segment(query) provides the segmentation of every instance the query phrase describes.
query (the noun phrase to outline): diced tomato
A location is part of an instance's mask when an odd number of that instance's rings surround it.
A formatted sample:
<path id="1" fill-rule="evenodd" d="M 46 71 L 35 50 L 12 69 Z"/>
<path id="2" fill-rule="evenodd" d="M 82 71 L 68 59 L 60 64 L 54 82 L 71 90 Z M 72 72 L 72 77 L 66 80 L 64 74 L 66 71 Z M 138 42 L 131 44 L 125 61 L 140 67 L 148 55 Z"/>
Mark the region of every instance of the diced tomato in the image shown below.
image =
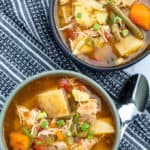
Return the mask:
<path id="1" fill-rule="evenodd" d="M 36 137 L 35 139 L 34 137 L 33 148 L 35 150 L 45 150 L 46 147 L 44 143 L 44 139 L 41 137 Z"/>
<path id="2" fill-rule="evenodd" d="M 112 34 L 104 31 L 104 36 L 105 34 L 106 39 L 110 41 L 113 37 Z"/>
<path id="3" fill-rule="evenodd" d="M 66 38 L 69 39 L 74 40 L 76 36 L 75 31 L 74 29 L 67 29 L 66 32 Z"/>
<path id="4" fill-rule="evenodd" d="M 46 146 L 40 146 L 36 145 L 32 148 L 35 150 L 45 150 Z"/>
<path id="5" fill-rule="evenodd" d="M 60 87 L 66 90 L 66 91 L 70 91 L 72 88 L 70 84 L 68 79 L 62 78 L 59 82 L 59 87 Z"/>

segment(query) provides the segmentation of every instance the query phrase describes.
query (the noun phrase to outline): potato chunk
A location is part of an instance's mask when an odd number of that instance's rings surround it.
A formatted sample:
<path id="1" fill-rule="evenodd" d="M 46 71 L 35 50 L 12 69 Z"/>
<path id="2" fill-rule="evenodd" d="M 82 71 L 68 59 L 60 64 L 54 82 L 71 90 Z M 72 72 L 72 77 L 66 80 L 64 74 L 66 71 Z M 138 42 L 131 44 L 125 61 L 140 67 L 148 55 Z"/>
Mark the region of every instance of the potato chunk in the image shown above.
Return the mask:
<path id="1" fill-rule="evenodd" d="M 106 24 L 107 22 L 108 17 L 108 13 L 106 12 L 101 12 L 96 14 L 96 18 L 100 25 L 101 24 Z"/>
<path id="2" fill-rule="evenodd" d="M 112 119 L 110 118 L 101 118 L 103 119 L 98 119 L 93 123 L 91 127 L 91 131 L 96 135 L 105 134 L 111 134 L 115 132 L 115 128 L 114 128 Z"/>
<path id="3" fill-rule="evenodd" d="M 74 90 L 73 88 L 72 93 L 74 97 L 75 101 L 79 102 L 88 101 L 90 98 L 89 94 L 86 93 L 86 92 L 75 89 Z"/>
<path id="4" fill-rule="evenodd" d="M 95 20 L 91 15 L 91 12 L 84 7 L 82 6 L 76 6 L 75 9 L 75 18 L 77 23 L 82 26 L 87 27 L 91 27 L 93 24 L 94 26 Z"/>
<path id="5" fill-rule="evenodd" d="M 115 44 L 115 46 L 118 51 L 120 55 L 120 56 L 127 57 L 133 53 L 137 51 L 144 46 L 144 41 L 142 40 L 140 40 L 135 37 L 131 35 L 129 35 L 129 36 L 123 39 L 118 43 Z"/>
<path id="6" fill-rule="evenodd" d="M 70 110 L 69 108 L 67 99 L 63 90 L 62 89 L 58 89 L 56 90 L 52 90 L 42 93 L 37 96 L 37 98 L 40 108 L 47 112 L 47 113 L 50 118 L 54 118 L 61 117 L 65 115 L 69 115 L 70 114 Z"/>

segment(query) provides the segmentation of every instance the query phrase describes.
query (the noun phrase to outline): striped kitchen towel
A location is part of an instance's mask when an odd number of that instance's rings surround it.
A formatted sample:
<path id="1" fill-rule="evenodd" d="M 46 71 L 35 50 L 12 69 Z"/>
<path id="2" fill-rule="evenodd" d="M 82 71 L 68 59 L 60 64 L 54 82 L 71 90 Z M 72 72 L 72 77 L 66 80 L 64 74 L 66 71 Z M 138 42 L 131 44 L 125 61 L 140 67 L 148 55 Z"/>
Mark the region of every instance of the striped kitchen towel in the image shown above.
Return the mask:
<path id="1" fill-rule="evenodd" d="M 76 71 L 80 72 L 94 79 L 97 83 L 101 84 L 114 99 L 117 102 L 118 95 L 122 87 L 124 82 L 128 79 L 129 75 L 122 71 L 99 73 L 95 71 L 88 70 L 88 68 L 80 67 L 73 63 L 70 59 L 65 56 L 61 50 L 57 45 L 56 41 L 52 38 L 52 33 L 48 24 L 48 16 L 49 0 L 0 0 L 0 109 L 2 109 L 6 99 L 12 90 L 21 82 L 28 77 L 44 71 L 58 69 L 64 69 Z M 130 124 L 125 134 L 123 139 L 120 144 L 120 150 L 150 150 L 150 100 L 146 110 L 143 114 L 136 117 Z"/>

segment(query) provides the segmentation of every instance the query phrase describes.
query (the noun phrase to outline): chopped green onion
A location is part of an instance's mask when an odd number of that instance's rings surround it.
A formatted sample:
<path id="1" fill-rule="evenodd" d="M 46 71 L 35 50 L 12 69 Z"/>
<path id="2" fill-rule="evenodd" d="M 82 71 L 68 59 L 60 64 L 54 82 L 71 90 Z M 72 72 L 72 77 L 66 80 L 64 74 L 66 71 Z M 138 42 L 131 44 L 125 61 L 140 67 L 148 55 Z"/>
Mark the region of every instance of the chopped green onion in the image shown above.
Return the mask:
<path id="1" fill-rule="evenodd" d="M 48 127 L 48 122 L 46 120 L 42 122 L 41 125 L 41 126 L 43 129 Z"/>
<path id="2" fill-rule="evenodd" d="M 66 132 L 66 136 L 68 136 L 68 137 L 72 136 L 72 132 L 69 130 L 67 131 Z"/>
<path id="3" fill-rule="evenodd" d="M 57 120 L 56 124 L 60 127 L 64 126 L 65 124 L 64 120 Z"/>
<path id="4" fill-rule="evenodd" d="M 24 134 L 29 137 L 31 136 L 30 131 L 25 127 L 23 128 L 22 129 Z"/>
<path id="5" fill-rule="evenodd" d="M 123 37 L 127 37 L 129 34 L 129 30 L 127 29 L 123 29 L 125 30 L 121 30 L 123 31 L 121 32 Z"/>
<path id="6" fill-rule="evenodd" d="M 29 137 L 30 141 L 30 145 L 32 145 L 33 141 L 33 136 L 31 135 L 29 130 L 27 130 L 29 129 L 25 127 L 23 128 L 22 129 L 24 134 Z"/>
<path id="7" fill-rule="evenodd" d="M 75 124 L 79 122 L 80 118 L 80 114 L 76 114 L 73 119 L 73 123 L 75 123 Z"/>
<path id="8" fill-rule="evenodd" d="M 37 120 L 42 119 L 47 117 L 47 116 L 46 112 L 40 112 L 37 117 Z"/>
<path id="9" fill-rule="evenodd" d="M 88 135 L 88 139 L 91 140 L 94 138 L 94 134 L 93 133 L 89 133 Z"/>
<path id="10" fill-rule="evenodd" d="M 77 13 L 77 18 L 81 19 L 82 17 L 82 13 L 80 12 Z"/>
<path id="11" fill-rule="evenodd" d="M 83 131 L 87 131 L 89 129 L 90 125 L 89 123 L 82 123 L 80 127 L 81 130 Z"/>
<path id="12" fill-rule="evenodd" d="M 85 42 L 88 46 L 93 46 L 94 42 L 92 39 L 93 38 L 87 38 Z"/>
<path id="13" fill-rule="evenodd" d="M 44 143 L 41 141 L 37 141 L 36 144 L 38 145 L 42 145 Z"/>
<path id="14" fill-rule="evenodd" d="M 96 31 L 100 30 L 101 27 L 100 24 L 96 23 L 93 27 L 94 30 Z"/>
<path id="15" fill-rule="evenodd" d="M 110 25 L 114 24 L 113 23 L 113 22 L 109 17 L 107 20 L 107 24 Z"/>

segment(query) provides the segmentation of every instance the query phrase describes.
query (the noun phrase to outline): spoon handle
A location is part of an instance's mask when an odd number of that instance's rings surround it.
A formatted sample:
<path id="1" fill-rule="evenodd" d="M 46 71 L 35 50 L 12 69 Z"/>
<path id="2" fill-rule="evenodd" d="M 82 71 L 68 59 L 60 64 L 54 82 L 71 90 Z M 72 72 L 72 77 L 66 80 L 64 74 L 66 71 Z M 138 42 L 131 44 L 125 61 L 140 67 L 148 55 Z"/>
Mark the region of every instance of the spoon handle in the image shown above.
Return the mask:
<path id="1" fill-rule="evenodd" d="M 127 128 L 129 124 L 130 123 L 124 123 L 126 124 L 122 125 L 121 130 L 121 134 L 120 138 L 122 141 L 122 139 Z"/>

